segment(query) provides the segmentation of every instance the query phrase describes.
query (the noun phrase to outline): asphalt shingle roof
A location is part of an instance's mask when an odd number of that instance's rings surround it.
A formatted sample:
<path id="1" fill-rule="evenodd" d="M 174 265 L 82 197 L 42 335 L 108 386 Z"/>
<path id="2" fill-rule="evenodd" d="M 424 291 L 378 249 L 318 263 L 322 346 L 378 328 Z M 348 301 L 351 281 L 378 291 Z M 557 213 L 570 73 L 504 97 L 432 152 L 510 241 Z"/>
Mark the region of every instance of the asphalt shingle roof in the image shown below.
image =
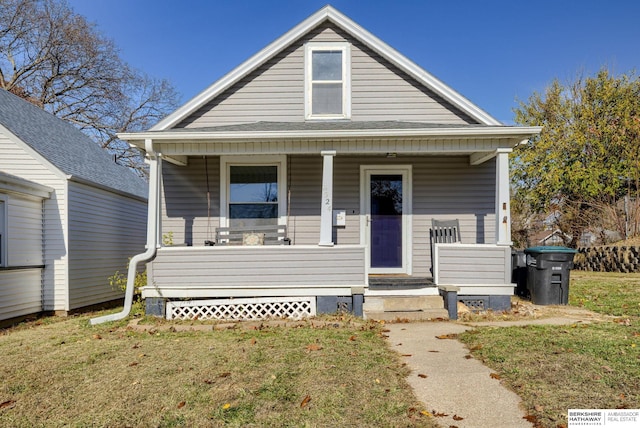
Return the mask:
<path id="1" fill-rule="evenodd" d="M 144 198 L 148 197 L 147 183 L 129 169 L 115 163 L 112 156 L 82 132 L 70 124 L 4 90 L 0 89 L 0 124 L 41 155 L 64 173 L 84 180 L 122 192 Z"/>
<path id="2" fill-rule="evenodd" d="M 163 132 L 253 132 L 286 131 L 332 131 L 355 130 L 376 130 L 387 129 L 394 130 L 417 129 L 458 128 L 464 129 L 475 128 L 486 128 L 486 125 L 472 124 L 443 124 L 412 122 L 394 121 L 319 121 L 297 122 L 273 122 L 260 121 L 248 123 L 197 128 L 173 128 Z M 160 133 L 164 131 L 157 131 Z"/>

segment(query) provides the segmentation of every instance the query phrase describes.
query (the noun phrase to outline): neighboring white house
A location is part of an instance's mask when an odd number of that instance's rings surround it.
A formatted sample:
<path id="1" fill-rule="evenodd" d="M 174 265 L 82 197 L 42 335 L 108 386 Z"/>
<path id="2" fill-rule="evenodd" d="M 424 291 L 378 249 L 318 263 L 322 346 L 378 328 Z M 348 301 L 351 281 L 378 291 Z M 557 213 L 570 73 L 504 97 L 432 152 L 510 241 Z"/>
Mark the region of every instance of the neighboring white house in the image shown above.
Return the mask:
<path id="1" fill-rule="evenodd" d="M 115 163 L 113 157 L 75 127 L 4 90 L 0 90 L 0 321 L 43 311 L 68 312 L 72 310 L 121 298 L 123 293 L 110 287 L 108 277 L 116 272 L 125 270 L 128 258 L 145 248 L 147 184 L 132 171 Z"/>

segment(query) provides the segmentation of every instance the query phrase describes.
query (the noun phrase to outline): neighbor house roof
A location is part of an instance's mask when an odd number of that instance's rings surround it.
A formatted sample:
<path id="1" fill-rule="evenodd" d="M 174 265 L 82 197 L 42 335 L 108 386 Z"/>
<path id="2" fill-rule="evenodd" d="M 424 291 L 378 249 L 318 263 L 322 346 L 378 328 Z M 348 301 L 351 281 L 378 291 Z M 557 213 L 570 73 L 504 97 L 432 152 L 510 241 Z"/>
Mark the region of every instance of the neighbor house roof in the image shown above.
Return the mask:
<path id="1" fill-rule="evenodd" d="M 378 38 L 329 5 L 324 7 L 267 46 L 249 59 L 196 96 L 180 108 L 150 129 L 154 131 L 166 130 L 171 128 L 231 86 L 288 47 L 301 37 L 324 22 L 329 21 L 367 46 L 446 100 L 481 123 L 487 125 L 498 126 L 502 124 L 470 101 Z"/>
<path id="2" fill-rule="evenodd" d="M 148 195 L 146 182 L 129 169 L 116 163 L 111 155 L 77 128 L 30 103 L 0 88 L 0 129 L 3 127 L 17 138 L 30 147 L 63 173 L 70 179 L 77 179 L 146 199 Z"/>

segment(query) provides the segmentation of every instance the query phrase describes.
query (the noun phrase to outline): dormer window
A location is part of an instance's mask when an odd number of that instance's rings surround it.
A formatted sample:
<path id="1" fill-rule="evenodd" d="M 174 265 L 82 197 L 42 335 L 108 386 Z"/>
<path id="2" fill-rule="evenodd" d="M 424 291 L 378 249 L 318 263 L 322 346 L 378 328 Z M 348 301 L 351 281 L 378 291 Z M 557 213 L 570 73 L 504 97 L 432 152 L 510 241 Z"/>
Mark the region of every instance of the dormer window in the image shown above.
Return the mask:
<path id="1" fill-rule="evenodd" d="M 305 85 L 305 99 L 306 119 L 345 119 L 350 118 L 351 99 L 350 70 L 350 45 L 346 43 L 308 43 L 305 48 L 305 68 L 306 72 Z"/>

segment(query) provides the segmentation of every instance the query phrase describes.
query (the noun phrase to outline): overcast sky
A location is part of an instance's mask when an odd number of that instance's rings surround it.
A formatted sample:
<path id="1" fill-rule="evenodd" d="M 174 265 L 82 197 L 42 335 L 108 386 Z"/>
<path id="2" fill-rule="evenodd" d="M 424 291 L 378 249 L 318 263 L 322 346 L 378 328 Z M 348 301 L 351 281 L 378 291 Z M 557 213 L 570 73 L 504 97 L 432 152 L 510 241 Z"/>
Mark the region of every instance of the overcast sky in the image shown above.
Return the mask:
<path id="1" fill-rule="evenodd" d="M 344 14 L 504 123 L 513 124 L 513 108 L 528 98 L 533 91 L 542 91 L 555 77 L 566 83 L 580 74 L 592 75 L 605 65 L 616 74 L 634 71 L 640 62 L 640 0 L 548 0 L 506 1 L 426 0 L 422 1 L 338 0 L 330 4 Z M 69 0 L 73 9 L 96 24 L 101 33 L 115 41 L 124 59 L 131 65 L 153 76 L 170 80 L 186 102 L 281 35 L 327 4 L 327 0 L 210 0 Z"/>

